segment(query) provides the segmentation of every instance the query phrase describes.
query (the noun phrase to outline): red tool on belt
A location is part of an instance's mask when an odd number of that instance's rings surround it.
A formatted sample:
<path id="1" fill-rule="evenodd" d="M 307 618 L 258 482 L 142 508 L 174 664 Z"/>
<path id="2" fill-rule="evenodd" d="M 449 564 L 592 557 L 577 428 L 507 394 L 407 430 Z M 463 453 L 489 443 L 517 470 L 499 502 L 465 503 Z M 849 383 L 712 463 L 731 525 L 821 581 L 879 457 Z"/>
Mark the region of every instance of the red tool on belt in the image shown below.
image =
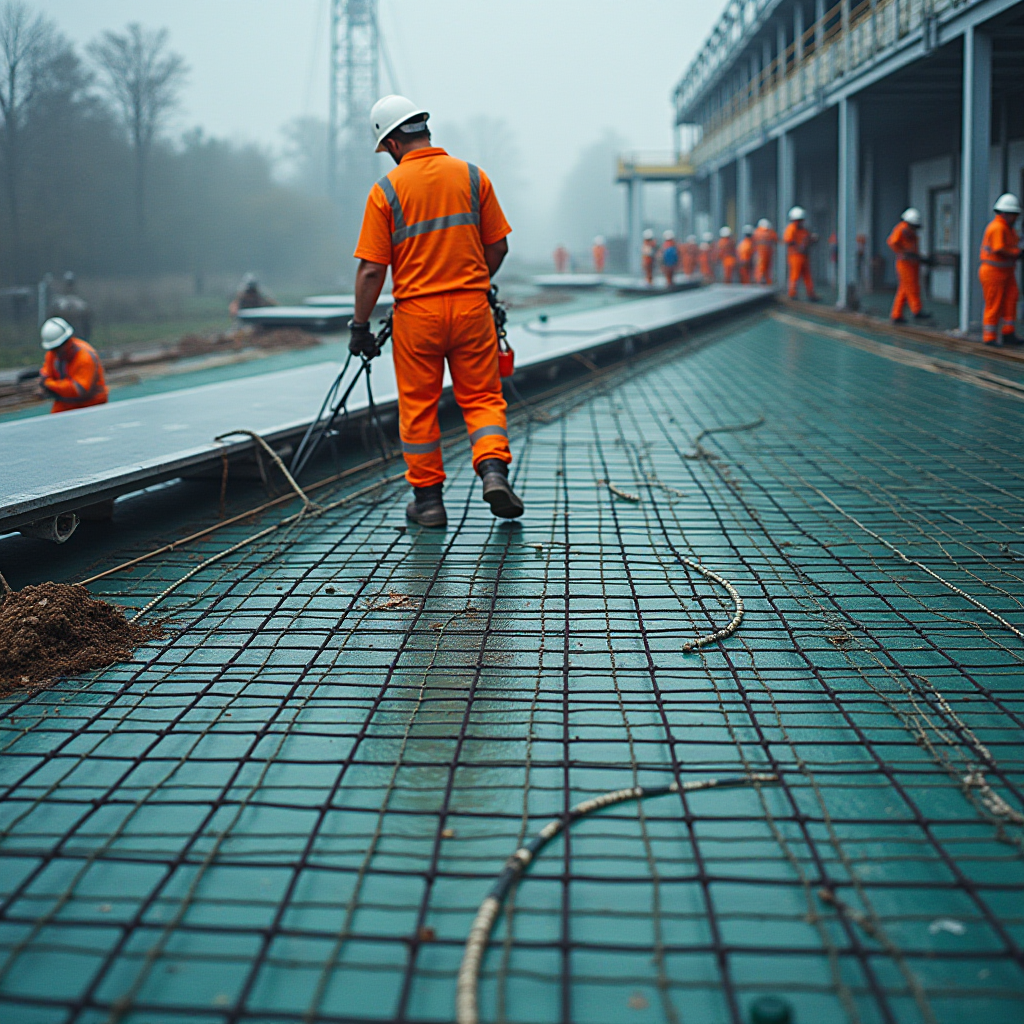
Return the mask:
<path id="1" fill-rule="evenodd" d="M 493 284 L 488 293 L 488 299 L 493 312 L 498 345 L 498 361 L 500 377 L 505 378 L 513 376 L 514 370 L 514 351 L 508 343 L 506 326 L 507 318 L 507 310 L 504 304 L 498 300 L 498 286 Z"/>

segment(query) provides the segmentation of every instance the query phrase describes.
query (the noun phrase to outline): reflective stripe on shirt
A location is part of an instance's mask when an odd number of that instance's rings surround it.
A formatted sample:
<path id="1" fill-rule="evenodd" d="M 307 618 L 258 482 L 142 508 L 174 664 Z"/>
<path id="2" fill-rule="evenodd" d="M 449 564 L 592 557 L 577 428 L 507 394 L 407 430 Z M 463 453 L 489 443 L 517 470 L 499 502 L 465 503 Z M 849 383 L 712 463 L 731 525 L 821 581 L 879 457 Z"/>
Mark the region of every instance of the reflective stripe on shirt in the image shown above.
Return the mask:
<path id="1" fill-rule="evenodd" d="M 407 226 L 399 197 L 387 175 L 377 182 L 391 207 L 395 229 L 392 234 L 392 244 L 397 245 L 409 238 L 453 227 L 476 225 L 480 225 L 480 172 L 478 167 L 467 162 L 470 186 L 471 211 L 425 220 Z"/>

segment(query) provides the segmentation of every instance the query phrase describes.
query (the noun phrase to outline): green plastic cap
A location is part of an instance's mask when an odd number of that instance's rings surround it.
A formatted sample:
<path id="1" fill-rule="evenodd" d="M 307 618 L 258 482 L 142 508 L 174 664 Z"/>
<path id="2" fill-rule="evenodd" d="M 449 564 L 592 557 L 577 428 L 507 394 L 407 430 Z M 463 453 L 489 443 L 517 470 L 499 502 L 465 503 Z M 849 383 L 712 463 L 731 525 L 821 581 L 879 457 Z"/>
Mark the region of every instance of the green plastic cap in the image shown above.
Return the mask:
<path id="1" fill-rule="evenodd" d="M 758 999 L 751 1005 L 751 1024 L 793 1024 L 793 1014 L 790 1005 L 784 1000 L 774 996 L 766 996 Z"/>

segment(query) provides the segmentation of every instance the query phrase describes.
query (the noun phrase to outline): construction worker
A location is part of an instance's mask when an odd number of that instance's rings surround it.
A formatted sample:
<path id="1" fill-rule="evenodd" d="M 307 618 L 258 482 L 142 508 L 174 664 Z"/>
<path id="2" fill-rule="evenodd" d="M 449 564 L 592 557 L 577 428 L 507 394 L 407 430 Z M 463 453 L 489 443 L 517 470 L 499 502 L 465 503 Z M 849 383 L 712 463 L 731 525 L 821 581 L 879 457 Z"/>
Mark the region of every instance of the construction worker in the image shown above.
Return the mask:
<path id="1" fill-rule="evenodd" d="M 754 282 L 759 285 L 771 286 L 773 282 L 773 267 L 776 249 L 778 242 L 778 236 L 769 220 L 763 218 L 759 221 L 753 236 L 755 252 Z"/>
<path id="2" fill-rule="evenodd" d="M 683 275 L 688 278 L 694 276 L 698 270 L 699 248 L 696 235 L 689 235 L 681 249 L 681 267 Z"/>
<path id="3" fill-rule="evenodd" d="M 984 295 L 983 342 L 996 347 L 1020 344 L 1015 329 L 1019 290 L 1016 278 L 1016 263 L 1021 257 L 1020 235 L 1015 229 L 1015 223 L 1022 210 L 1020 200 L 1012 193 L 1004 193 L 994 203 L 995 216 L 986 228 L 981 245 L 979 275 Z"/>
<path id="4" fill-rule="evenodd" d="M 370 114 L 378 152 L 388 152 L 397 167 L 373 186 L 368 197 L 358 245 L 354 319 L 350 325 L 350 352 L 371 359 L 381 351 L 369 322 L 390 266 L 394 298 L 393 357 L 399 396 L 399 425 L 407 478 L 415 494 L 406 511 L 407 518 L 428 528 L 448 525 L 443 496 L 444 473 L 437 411 L 447 359 L 455 397 L 463 413 L 472 446 L 473 467 L 482 480 L 483 497 L 495 516 L 512 519 L 521 516 L 525 507 L 508 482 L 508 466 L 512 459 L 507 434 L 506 407 L 499 376 L 497 335 L 488 296 L 492 280 L 507 254 L 510 229 L 486 173 L 432 145 L 427 112 L 403 96 L 389 95 L 376 102 Z"/>
<path id="5" fill-rule="evenodd" d="M 594 242 L 592 252 L 594 271 L 599 274 L 603 274 L 605 271 L 607 256 L 607 249 L 604 236 L 596 236 Z"/>
<path id="6" fill-rule="evenodd" d="M 743 226 L 743 236 L 736 248 L 736 255 L 740 284 L 750 284 L 752 279 L 754 249 L 753 238 L 754 230 L 753 226 L 748 224 Z"/>
<path id="7" fill-rule="evenodd" d="M 641 253 L 641 261 L 644 278 L 647 285 L 653 285 L 654 270 L 658 252 L 658 246 L 655 240 L 654 230 L 647 229 L 643 231 Z"/>
<path id="8" fill-rule="evenodd" d="M 704 232 L 698 250 L 698 261 L 701 275 L 704 283 L 709 284 L 714 283 L 714 256 L 713 235 L 709 232 Z"/>
<path id="9" fill-rule="evenodd" d="M 569 251 L 565 246 L 560 244 L 554 249 L 553 258 L 556 271 L 559 274 L 568 272 L 570 261 L 570 255 Z"/>
<path id="10" fill-rule="evenodd" d="M 809 261 L 809 252 L 811 245 L 818 241 L 818 236 L 810 232 L 805 226 L 806 212 L 801 206 L 794 206 L 789 212 L 789 223 L 782 239 L 787 246 L 789 278 L 788 283 L 788 296 L 793 300 L 797 295 L 798 283 L 803 280 L 807 301 L 818 302 L 811 275 Z"/>
<path id="11" fill-rule="evenodd" d="M 920 285 L 920 266 L 924 261 L 919 251 L 918 229 L 922 223 L 921 213 L 915 208 L 911 207 L 904 211 L 899 222 L 888 237 L 887 244 L 896 256 L 895 263 L 898 280 L 898 288 L 889 318 L 895 323 L 904 323 L 903 313 L 907 305 L 916 319 L 928 319 L 930 314 L 923 312 Z"/>
<path id="12" fill-rule="evenodd" d="M 56 413 L 108 403 L 108 391 L 101 361 L 95 349 L 87 342 L 75 336 L 73 327 L 64 318 L 54 317 L 45 321 L 41 329 L 41 344 L 46 354 L 40 374 L 40 390 L 43 397 L 52 397 L 54 401 L 51 412 Z"/>
<path id="13" fill-rule="evenodd" d="M 236 317 L 241 309 L 263 308 L 277 305 L 276 301 L 262 292 L 255 276 L 250 273 L 245 275 L 234 298 L 229 306 L 229 312 L 232 317 Z"/>
<path id="14" fill-rule="evenodd" d="M 736 244 L 732 236 L 732 229 L 726 225 L 720 229 L 715 256 L 716 260 L 722 266 L 723 283 L 732 283 L 736 272 L 737 258 Z"/>
<path id="15" fill-rule="evenodd" d="M 679 264 L 680 256 L 674 233 L 670 229 L 663 232 L 663 243 L 660 254 L 662 268 L 668 288 L 672 288 L 674 284 L 674 277 Z"/>

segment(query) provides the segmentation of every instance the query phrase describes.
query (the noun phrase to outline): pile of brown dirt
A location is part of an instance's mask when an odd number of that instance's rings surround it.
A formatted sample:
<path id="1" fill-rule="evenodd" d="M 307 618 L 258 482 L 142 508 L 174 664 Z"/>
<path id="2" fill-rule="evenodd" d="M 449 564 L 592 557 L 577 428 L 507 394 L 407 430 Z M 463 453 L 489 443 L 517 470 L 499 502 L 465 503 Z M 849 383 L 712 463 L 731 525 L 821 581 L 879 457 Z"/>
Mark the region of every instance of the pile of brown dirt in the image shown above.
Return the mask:
<path id="1" fill-rule="evenodd" d="M 130 624 L 121 608 L 93 598 L 83 586 L 47 582 L 10 593 L 0 605 L 0 695 L 24 687 L 38 688 L 62 676 L 72 675 L 130 660 L 136 647 L 165 635 L 162 625 Z"/>

